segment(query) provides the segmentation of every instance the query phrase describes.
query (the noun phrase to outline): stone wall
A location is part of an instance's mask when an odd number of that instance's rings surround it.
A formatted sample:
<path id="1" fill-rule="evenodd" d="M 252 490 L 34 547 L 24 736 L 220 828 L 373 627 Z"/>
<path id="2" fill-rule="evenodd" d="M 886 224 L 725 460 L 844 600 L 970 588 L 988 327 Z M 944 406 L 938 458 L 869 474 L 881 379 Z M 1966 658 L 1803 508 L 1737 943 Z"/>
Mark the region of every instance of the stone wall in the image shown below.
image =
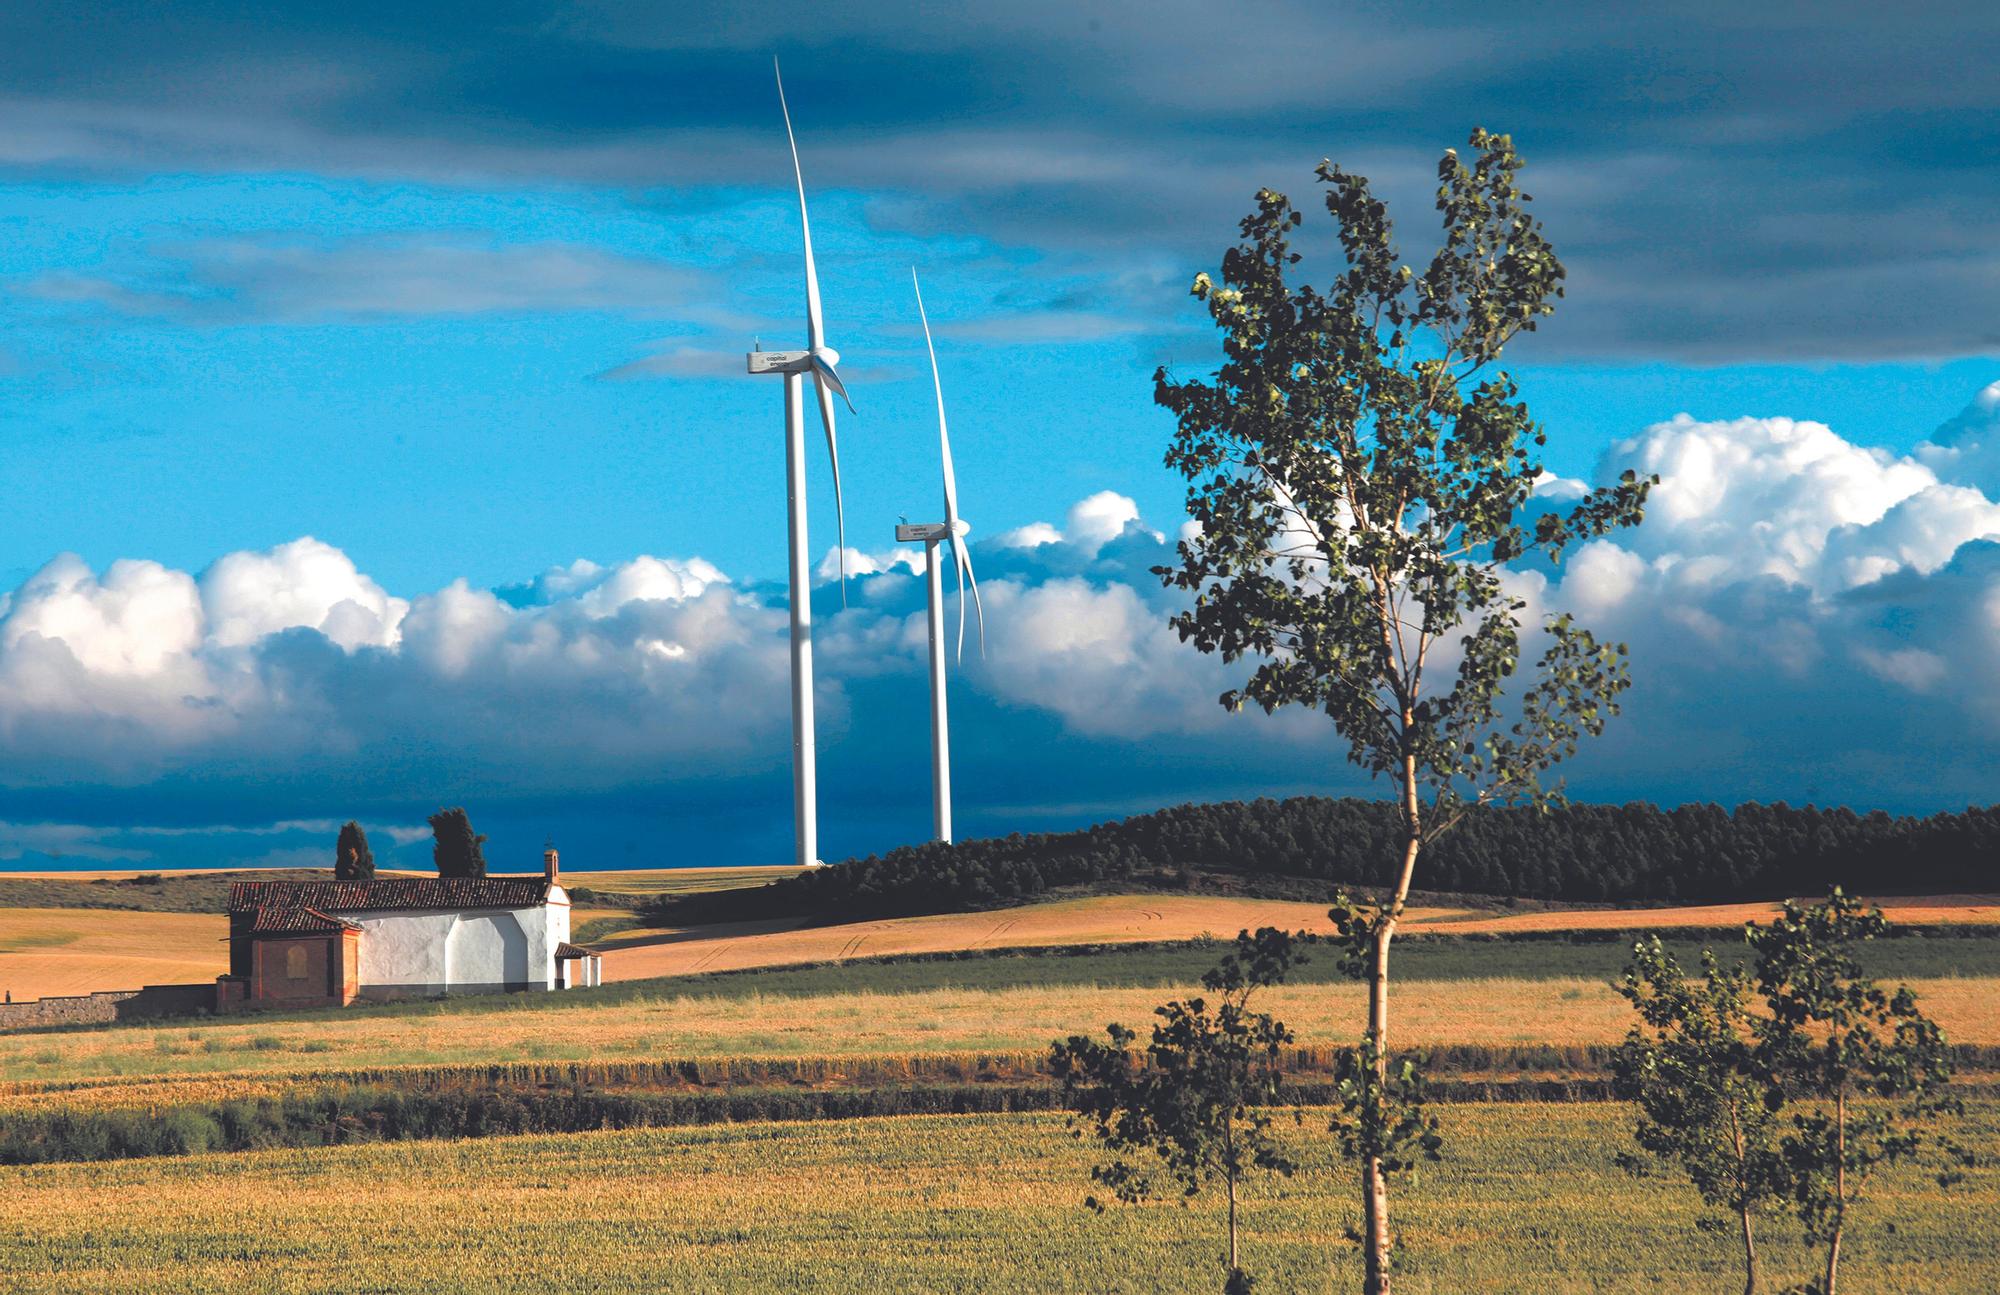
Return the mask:
<path id="1" fill-rule="evenodd" d="M 213 982 L 188 985 L 155 985 L 133 990 L 103 991 L 81 996 L 62 996 L 0 1005 L 0 1031 L 45 1026 L 101 1023 L 155 1017 L 190 1015 L 216 1011 L 216 986 Z"/>

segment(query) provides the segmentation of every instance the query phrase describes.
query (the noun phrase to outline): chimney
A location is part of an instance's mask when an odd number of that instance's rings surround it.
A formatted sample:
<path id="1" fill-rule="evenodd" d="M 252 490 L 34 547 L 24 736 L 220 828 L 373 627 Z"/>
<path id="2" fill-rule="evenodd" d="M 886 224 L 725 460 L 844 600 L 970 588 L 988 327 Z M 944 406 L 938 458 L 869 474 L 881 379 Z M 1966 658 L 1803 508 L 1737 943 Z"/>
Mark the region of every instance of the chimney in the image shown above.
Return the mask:
<path id="1" fill-rule="evenodd" d="M 550 844 L 544 851 L 545 878 L 551 883 L 556 883 L 559 879 L 559 868 L 558 851 Z"/>

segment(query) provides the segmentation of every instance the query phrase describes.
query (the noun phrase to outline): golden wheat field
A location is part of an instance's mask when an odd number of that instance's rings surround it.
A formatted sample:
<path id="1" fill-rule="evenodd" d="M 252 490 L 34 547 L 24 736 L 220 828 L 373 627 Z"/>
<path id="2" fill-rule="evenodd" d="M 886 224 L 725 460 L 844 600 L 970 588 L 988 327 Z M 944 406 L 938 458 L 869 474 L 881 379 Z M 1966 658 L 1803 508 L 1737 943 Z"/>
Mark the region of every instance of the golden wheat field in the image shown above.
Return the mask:
<path id="1" fill-rule="evenodd" d="M 823 926 L 788 921 L 626 932 L 603 940 L 606 981 L 886 955 L 971 949 L 1190 939 L 1205 934 L 1224 936 L 1266 925 L 1323 932 L 1330 930 L 1325 904 L 1247 898 L 1157 895 L 1094 896 L 978 913 L 901 918 Z M 1410 933 L 1475 934 L 1533 931 L 1643 929 L 1669 927 L 1731 928 L 1777 915 L 1777 904 L 1748 903 L 1667 908 L 1545 911 L 1510 914 L 1464 908 L 1417 907 L 1408 912 L 1405 929 Z M 1880 903 L 1891 921 L 1913 924 L 2000 922 L 2000 900 L 1990 895 L 1883 899 Z"/>
<path id="2" fill-rule="evenodd" d="M 227 920 L 223 915 L 50 908 L 0 908 L 0 991 L 10 992 L 15 1000 L 171 983 L 206 981 L 227 970 Z"/>
<path id="3" fill-rule="evenodd" d="M 625 932 L 602 941 L 606 981 L 886 955 L 972 949 L 1189 939 L 1206 933 L 1227 937 L 1242 929 L 1268 925 L 1303 930 L 1330 931 L 1325 904 L 1220 897 L 1139 895 L 1071 899 L 985 912 L 888 919 L 812 927 L 795 920 Z"/>
<path id="4" fill-rule="evenodd" d="M 1094 1214 L 1083 1207 L 1094 1148 L 1066 1137 L 1061 1117 L 1011 1115 L 833 1121 L 370 1145 L 0 1169 L 0 1286 L 19 1295 L 376 1292 L 781 1292 L 1070 1292 L 1121 1295 L 1217 1290 L 1222 1202 L 1214 1196 Z M 1396 1187 L 1400 1290 L 1410 1295 L 1704 1292 L 1741 1288 L 1729 1235 L 1699 1228 L 1693 1192 L 1670 1178 L 1631 1179 L 1611 1159 L 1630 1142 L 1625 1111 L 1602 1105 L 1445 1107 L 1445 1160 Z M 1951 1192 L 1911 1169 L 1881 1179 L 1854 1213 L 1843 1269 L 1844 1290 L 1987 1295 L 2000 1284 L 2000 1117 L 1977 1104 L 1957 1129 L 1988 1160 Z M 1245 1260 L 1265 1291 L 1314 1293 L 1356 1289 L 1358 1260 L 1341 1233 L 1356 1220 L 1352 1177 L 1315 1124 L 1279 1127 L 1302 1157 L 1294 1178 L 1254 1182 L 1244 1195 Z M 1764 1233 L 1772 1288 L 1808 1275 L 1795 1230 L 1773 1222 Z"/>
<path id="5" fill-rule="evenodd" d="M 1122 895 L 1063 900 L 992 911 L 813 926 L 791 921 L 628 931 L 600 939 L 606 981 L 890 955 L 960 950 L 1189 939 L 1267 925 L 1322 931 L 1328 929 L 1324 905 L 1276 900 L 1176 895 Z M 0 988 L 21 999 L 212 979 L 227 970 L 224 916 L 99 909 L 0 908 Z M 1735 904 L 1667 908 L 1540 911 L 1510 914 L 1465 908 L 1419 907 L 1408 913 L 1406 931 L 1459 934 L 1684 927 L 1730 928 L 1775 914 L 1774 904 Z M 1891 921 L 1913 924 L 2000 922 L 2000 897 L 1972 894 L 1879 900 Z M 792 869 L 760 868 L 571 874 L 571 881 L 641 878 L 635 889 L 710 889 L 732 884 L 756 884 Z M 621 910 L 580 908 L 572 916 L 577 925 Z"/>
<path id="6" fill-rule="evenodd" d="M 61 1033 L 0 1035 L 0 1079 L 49 1081 L 190 1074 L 282 1074 L 399 1065 L 636 1058 L 867 1056 L 1038 1049 L 1071 1032 L 1097 1033 L 1111 1019 L 1140 1026 L 1169 992 L 1160 989 L 1068 986 L 732 997 L 646 997 L 603 1004 L 542 1005 L 520 995 L 491 1011 L 454 1011 L 449 1004 L 413 1013 L 229 1019 L 199 1024 Z M 1451 1043 L 1577 1045 L 1616 1042 L 1631 1024 L 1630 1008 L 1605 982 L 1581 980 L 1469 980 L 1410 983 L 1396 995 L 1394 1036 L 1399 1046 L 1420 1047 Z M 1363 1020 L 1362 985 L 1340 983 L 1277 987 L 1258 1000 L 1292 1027 L 1302 1043 L 1346 1043 L 1358 1036 Z M 2000 1044 L 2000 1021 L 1990 979 L 1912 980 L 1921 1002 L 1955 1043 Z"/>
<path id="7" fill-rule="evenodd" d="M 684 894 L 710 891 L 736 889 L 765 884 L 796 875 L 803 869 L 788 866 L 728 866 L 590 871 L 562 871 L 564 885 L 632 895 Z"/>

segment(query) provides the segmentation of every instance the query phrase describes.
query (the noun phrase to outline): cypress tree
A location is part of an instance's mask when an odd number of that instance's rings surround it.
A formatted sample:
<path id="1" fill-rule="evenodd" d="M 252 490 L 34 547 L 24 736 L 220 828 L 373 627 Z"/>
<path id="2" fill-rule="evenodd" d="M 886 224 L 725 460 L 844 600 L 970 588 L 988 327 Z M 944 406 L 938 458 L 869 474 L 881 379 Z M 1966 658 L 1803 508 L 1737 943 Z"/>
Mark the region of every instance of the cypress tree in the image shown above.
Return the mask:
<path id="1" fill-rule="evenodd" d="M 441 877 L 485 877 L 486 863 L 481 847 L 488 837 L 474 832 L 464 808 L 446 808 L 428 818 L 434 834 L 433 858 Z"/>
<path id="2" fill-rule="evenodd" d="M 357 821 L 348 821 L 339 831 L 336 845 L 335 878 L 342 880 L 372 880 L 375 874 L 375 863 L 365 833 Z"/>

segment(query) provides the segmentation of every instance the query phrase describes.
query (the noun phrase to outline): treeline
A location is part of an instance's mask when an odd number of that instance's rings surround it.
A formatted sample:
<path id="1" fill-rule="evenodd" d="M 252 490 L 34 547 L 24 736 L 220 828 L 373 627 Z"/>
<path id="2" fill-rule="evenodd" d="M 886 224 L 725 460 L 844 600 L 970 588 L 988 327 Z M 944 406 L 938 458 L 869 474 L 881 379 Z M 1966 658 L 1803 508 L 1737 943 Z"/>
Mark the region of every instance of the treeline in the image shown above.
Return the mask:
<path id="1" fill-rule="evenodd" d="M 1820 893 L 1837 884 L 1867 894 L 1911 894 L 1993 889 L 2000 878 L 2000 807 L 1918 818 L 1779 804 L 1691 805 L 1668 810 L 1637 802 L 1623 806 L 1574 805 L 1545 814 L 1513 807 L 1477 810 L 1424 852 L 1417 883 L 1421 890 L 1579 902 L 1709 902 Z M 1130 882 L 1152 886 L 1199 885 L 1202 876 L 1288 877 L 1356 887 L 1387 885 L 1400 851 L 1394 806 L 1361 799 L 1297 798 L 1182 806 L 1076 831 L 903 847 L 751 889 L 659 898 L 645 912 L 666 925 L 788 916 L 838 920 L 980 910 L 1033 900 L 1059 888 Z"/>

